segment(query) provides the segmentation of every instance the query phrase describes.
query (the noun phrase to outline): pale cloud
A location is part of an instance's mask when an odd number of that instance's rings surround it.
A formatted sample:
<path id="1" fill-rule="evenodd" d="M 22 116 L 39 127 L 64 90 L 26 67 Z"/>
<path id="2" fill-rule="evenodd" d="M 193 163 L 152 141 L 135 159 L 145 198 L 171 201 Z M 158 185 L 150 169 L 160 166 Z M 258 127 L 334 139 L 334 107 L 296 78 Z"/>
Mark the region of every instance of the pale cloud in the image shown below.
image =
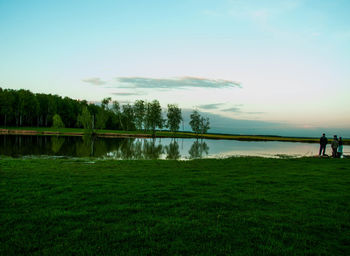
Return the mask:
<path id="1" fill-rule="evenodd" d="M 144 93 L 134 92 L 113 92 L 112 95 L 121 96 L 133 96 L 140 95 L 144 95 Z"/>
<path id="2" fill-rule="evenodd" d="M 91 78 L 81 80 L 86 83 L 88 83 L 94 85 L 103 85 L 107 83 L 106 81 L 101 80 L 101 78 L 95 77 Z"/>
<path id="3" fill-rule="evenodd" d="M 236 87 L 240 88 L 241 84 L 238 82 L 229 80 L 217 79 L 209 79 L 197 77 L 189 77 L 171 78 L 167 79 L 159 78 L 134 77 L 133 77 L 118 77 L 116 79 L 117 83 L 116 87 L 121 88 L 133 88 L 133 89 L 137 88 L 158 89 L 174 89 L 197 88 L 231 88 Z"/>
<path id="4" fill-rule="evenodd" d="M 244 112 L 245 114 L 256 115 L 264 114 L 266 112 L 260 112 L 256 111 L 258 112 Z"/>
<path id="5" fill-rule="evenodd" d="M 236 113 L 241 112 L 241 108 L 237 107 L 230 107 L 232 108 L 223 109 L 220 111 L 227 112 L 235 112 Z"/>
<path id="6" fill-rule="evenodd" d="M 226 112 L 237 113 L 251 115 L 258 115 L 263 114 L 266 112 L 252 111 L 242 111 L 241 106 L 244 106 L 242 105 L 237 105 L 234 107 L 223 109 L 220 111 Z"/>
<path id="7" fill-rule="evenodd" d="M 216 109 L 217 109 L 221 106 L 225 104 L 226 103 L 215 103 L 213 104 L 209 104 L 199 105 L 198 108 L 203 109 L 209 110 Z"/>

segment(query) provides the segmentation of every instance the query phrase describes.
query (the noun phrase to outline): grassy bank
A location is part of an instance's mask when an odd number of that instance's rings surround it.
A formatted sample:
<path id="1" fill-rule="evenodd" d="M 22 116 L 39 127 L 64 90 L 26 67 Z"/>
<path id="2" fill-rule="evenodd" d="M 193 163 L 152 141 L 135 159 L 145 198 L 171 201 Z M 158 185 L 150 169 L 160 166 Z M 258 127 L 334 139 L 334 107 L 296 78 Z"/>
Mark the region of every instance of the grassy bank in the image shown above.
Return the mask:
<path id="1" fill-rule="evenodd" d="M 296 142 L 315 143 L 319 143 L 319 138 L 301 137 L 291 137 L 275 136 L 253 135 L 241 135 L 219 134 L 214 134 L 210 133 L 206 134 L 201 134 L 197 135 L 191 132 L 178 132 L 175 134 L 171 132 L 165 131 L 156 131 L 156 137 L 177 138 L 196 138 L 198 137 L 208 139 L 242 140 L 245 141 L 277 141 Z M 0 134 L 15 134 L 38 135 L 49 135 L 78 136 L 82 136 L 84 133 L 84 129 L 76 128 L 61 128 L 39 127 L 9 127 L 5 128 L 0 126 Z M 150 137 L 152 136 L 151 132 L 143 131 L 131 131 L 109 130 L 96 130 L 95 132 L 97 136 L 106 137 Z M 344 139 L 344 145 L 350 145 L 350 139 Z"/>
<path id="2" fill-rule="evenodd" d="M 6 158 L 0 160 L 0 255 L 177 255 L 348 255 L 350 251 L 350 163 L 348 159 L 290 159 L 286 160 L 251 158 L 237 158 L 221 160 L 169 161 L 106 161 L 74 160 L 16 159 Z"/>

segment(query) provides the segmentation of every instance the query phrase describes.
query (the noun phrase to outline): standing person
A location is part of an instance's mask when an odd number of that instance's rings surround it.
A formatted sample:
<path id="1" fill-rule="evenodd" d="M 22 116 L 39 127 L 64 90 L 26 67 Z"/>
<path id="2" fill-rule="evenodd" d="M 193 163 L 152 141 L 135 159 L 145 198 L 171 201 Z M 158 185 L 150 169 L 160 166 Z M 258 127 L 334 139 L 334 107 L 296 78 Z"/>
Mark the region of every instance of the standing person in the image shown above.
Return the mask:
<path id="1" fill-rule="evenodd" d="M 334 135 L 334 138 L 331 144 L 332 150 L 332 157 L 335 158 L 337 157 L 337 149 L 339 145 L 337 137 L 337 135 Z"/>
<path id="2" fill-rule="evenodd" d="M 328 142 L 328 140 L 326 136 L 325 138 L 325 133 L 323 133 L 322 137 L 320 139 L 320 146 L 319 155 L 320 157 L 322 153 L 323 156 L 325 156 L 326 146 Z"/>
<path id="3" fill-rule="evenodd" d="M 342 137 L 339 137 L 338 145 L 339 143 L 338 150 L 338 154 L 339 158 L 341 158 L 343 153 L 343 144 Z"/>

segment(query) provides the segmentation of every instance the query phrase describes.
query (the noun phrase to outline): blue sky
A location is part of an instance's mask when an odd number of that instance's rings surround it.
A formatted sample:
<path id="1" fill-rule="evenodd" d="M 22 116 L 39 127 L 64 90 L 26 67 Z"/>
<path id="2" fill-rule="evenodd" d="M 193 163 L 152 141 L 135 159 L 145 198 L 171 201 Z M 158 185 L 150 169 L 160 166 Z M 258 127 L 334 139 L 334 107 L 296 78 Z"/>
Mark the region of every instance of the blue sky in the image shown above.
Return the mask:
<path id="1" fill-rule="evenodd" d="M 344 0 L 279 0 L 231 0 L 205 1 L 189 0 L 167 1 L 34 1 L 0 0 L 0 86 L 4 88 L 24 88 L 36 92 L 51 93 L 74 98 L 96 101 L 109 96 L 121 102 L 132 102 L 136 99 L 158 99 L 164 107 L 169 103 L 177 103 L 184 109 L 197 108 L 202 111 L 233 120 L 250 120 L 278 127 L 286 127 L 307 133 L 329 129 L 342 131 L 350 136 L 350 1 Z"/>

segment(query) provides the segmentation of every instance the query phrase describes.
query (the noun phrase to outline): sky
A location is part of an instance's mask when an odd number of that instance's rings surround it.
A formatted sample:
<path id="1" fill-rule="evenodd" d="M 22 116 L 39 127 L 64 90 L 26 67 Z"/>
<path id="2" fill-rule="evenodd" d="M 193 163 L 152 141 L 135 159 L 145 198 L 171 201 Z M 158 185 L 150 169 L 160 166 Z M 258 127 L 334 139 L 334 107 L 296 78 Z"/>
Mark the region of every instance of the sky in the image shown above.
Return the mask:
<path id="1" fill-rule="evenodd" d="M 137 99 L 149 100 L 158 99 L 164 108 L 169 104 L 175 103 L 188 112 L 194 108 L 211 117 L 212 131 L 218 132 L 271 134 L 284 135 L 307 135 L 318 136 L 320 132 L 339 133 L 350 138 L 350 1 L 346 0 L 193 0 L 159 1 L 150 0 L 120 1 L 63 0 L 57 1 L 0 0 L 0 88 L 27 89 L 37 93 L 48 93 L 96 102 L 108 97 L 123 103 L 133 102 Z"/>

